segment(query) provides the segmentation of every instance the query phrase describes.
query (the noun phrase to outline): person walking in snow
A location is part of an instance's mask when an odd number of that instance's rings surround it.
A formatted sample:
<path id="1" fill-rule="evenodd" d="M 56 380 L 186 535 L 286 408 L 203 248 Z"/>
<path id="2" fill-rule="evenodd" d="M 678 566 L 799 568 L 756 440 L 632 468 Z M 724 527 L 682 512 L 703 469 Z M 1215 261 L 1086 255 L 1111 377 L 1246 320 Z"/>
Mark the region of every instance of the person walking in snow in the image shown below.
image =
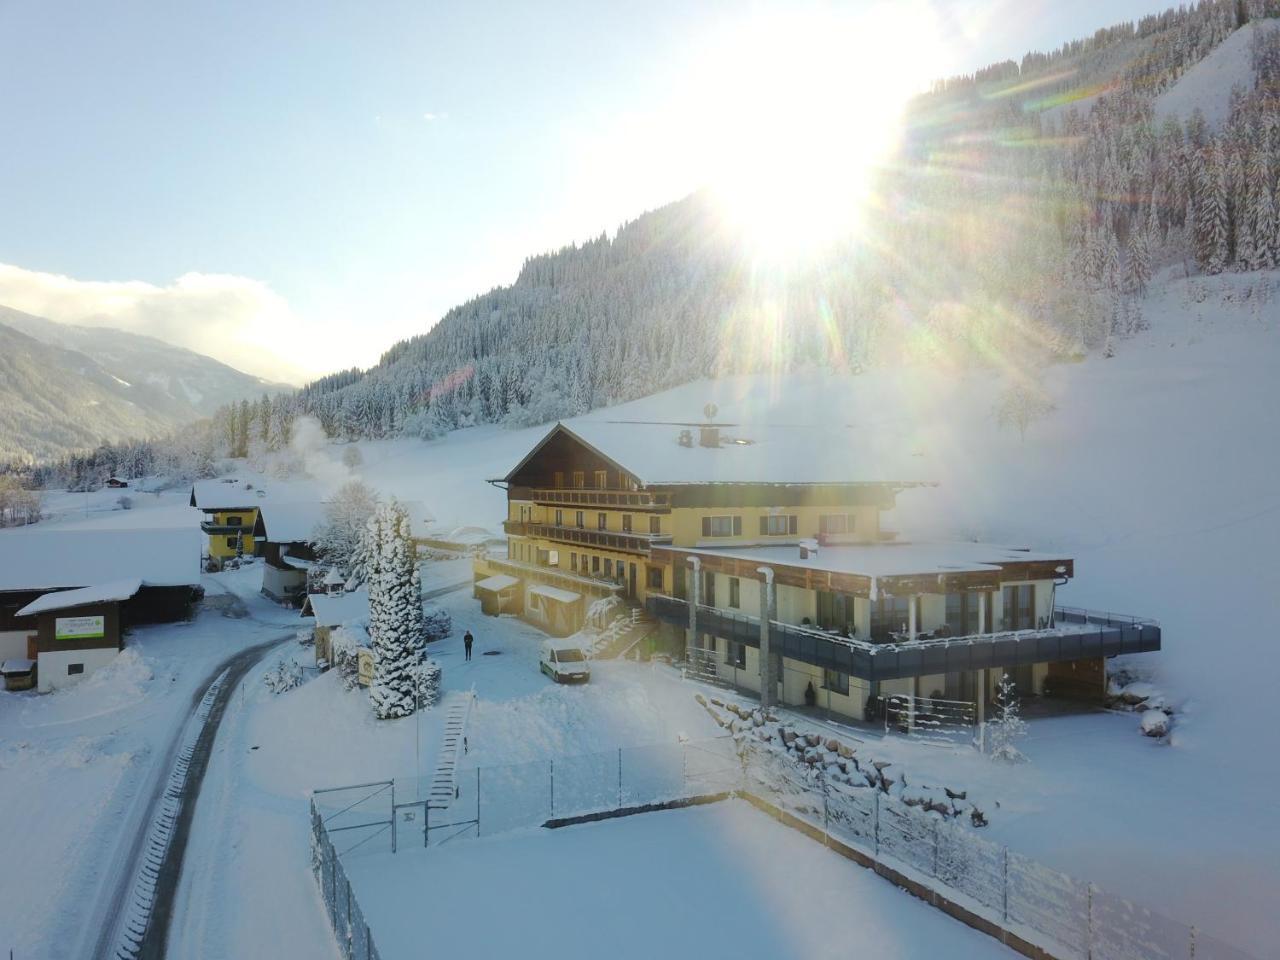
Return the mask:
<path id="1" fill-rule="evenodd" d="M 474 638 L 469 630 L 464 634 L 465 658 L 466 661 L 470 661 L 472 656 L 472 649 Z"/>

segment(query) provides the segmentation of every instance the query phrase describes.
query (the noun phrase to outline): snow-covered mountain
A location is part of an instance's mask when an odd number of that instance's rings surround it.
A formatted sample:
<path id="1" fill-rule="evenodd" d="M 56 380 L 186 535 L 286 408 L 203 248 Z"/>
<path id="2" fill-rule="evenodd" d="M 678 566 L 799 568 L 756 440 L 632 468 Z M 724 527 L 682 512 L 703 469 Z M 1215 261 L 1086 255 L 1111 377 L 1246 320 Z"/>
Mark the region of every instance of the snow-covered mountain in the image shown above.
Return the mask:
<path id="1" fill-rule="evenodd" d="M 207 416 L 228 403 L 289 388 L 241 372 L 208 357 L 151 338 L 114 329 L 65 325 L 0 306 L 0 455 L 0 460 L 29 457 L 44 459 L 109 440 L 159 435 Z"/>
<path id="2" fill-rule="evenodd" d="M 953 363 L 1036 365 L 1093 351 L 1108 353 L 1146 326 L 1147 290 L 1162 268 L 1177 265 L 1179 274 L 1266 270 L 1280 261 L 1280 2 L 1210 0 L 1097 31 L 1092 37 L 944 81 L 912 105 L 901 153 L 881 172 L 867 234 L 830 249 L 819 261 L 787 270 L 757 262 L 708 194 L 697 194 L 641 216 L 608 235 L 527 260 L 517 279 L 449 311 L 428 333 L 394 345 L 370 371 L 346 371 L 312 383 L 273 418 L 316 415 L 331 435 L 378 437 L 404 433 L 427 436 L 474 423 L 533 424 L 576 414 L 704 377 L 813 368 L 864 369 L 934 358 Z"/>

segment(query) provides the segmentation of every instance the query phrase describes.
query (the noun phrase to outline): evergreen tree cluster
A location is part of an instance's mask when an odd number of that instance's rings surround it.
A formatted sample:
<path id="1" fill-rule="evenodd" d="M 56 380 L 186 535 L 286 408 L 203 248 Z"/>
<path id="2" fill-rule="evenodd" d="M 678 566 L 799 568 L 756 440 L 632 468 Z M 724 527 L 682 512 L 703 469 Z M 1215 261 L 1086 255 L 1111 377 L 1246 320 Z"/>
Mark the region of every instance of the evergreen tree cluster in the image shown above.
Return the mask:
<path id="1" fill-rule="evenodd" d="M 382 719 L 410 716 L 414 711 L 419 687 L 425 635 L 419 576 L 408 515 L 402 505 L 392 499 L 378 506 L 368 521 L 365 532 L 367 561 L 366 571 L 369 599 L 369 631 L 374 657 L 374 670 L 369 696 L 376 716 Z"/>

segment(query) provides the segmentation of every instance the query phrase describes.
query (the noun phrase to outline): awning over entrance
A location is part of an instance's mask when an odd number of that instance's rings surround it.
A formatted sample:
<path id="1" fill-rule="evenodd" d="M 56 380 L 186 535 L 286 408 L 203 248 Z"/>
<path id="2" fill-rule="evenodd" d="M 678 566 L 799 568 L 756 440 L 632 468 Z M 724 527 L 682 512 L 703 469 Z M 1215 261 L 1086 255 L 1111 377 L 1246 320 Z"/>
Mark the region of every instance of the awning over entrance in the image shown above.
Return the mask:
<path id="1" fill-rule="evenodd" d="M 505 575 L 493 575 L 475 583 L 475 589 L 493 592 L 499 592 L 518 585 L 519 579 Z"/>

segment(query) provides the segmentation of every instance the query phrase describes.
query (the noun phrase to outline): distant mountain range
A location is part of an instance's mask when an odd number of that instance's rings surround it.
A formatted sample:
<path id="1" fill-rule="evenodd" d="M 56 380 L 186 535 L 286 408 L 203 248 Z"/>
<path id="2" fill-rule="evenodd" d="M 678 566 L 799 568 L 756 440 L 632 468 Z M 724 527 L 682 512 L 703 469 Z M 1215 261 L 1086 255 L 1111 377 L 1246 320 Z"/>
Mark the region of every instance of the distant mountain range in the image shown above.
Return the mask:
<path id="1" fill-rule="evenodd" d="M 0 460 L 33 458 L 43 460 L 110 440 L 160 435 L 212 414 L 216 409 L 238 400 L 292 389 L 247 374 L 208 357 L 147 337 L 115 329 L 61 324 L 0 305 Z"/>

